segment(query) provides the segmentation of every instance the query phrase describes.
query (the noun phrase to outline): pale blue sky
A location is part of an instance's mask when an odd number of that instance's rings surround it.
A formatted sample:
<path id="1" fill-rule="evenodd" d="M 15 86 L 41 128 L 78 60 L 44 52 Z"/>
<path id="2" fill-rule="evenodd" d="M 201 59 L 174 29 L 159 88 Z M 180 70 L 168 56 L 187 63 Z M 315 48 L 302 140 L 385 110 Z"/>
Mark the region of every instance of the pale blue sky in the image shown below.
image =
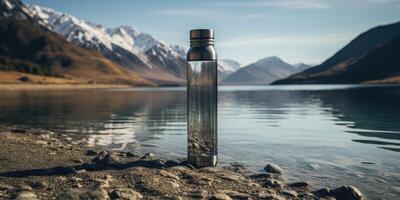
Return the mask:
<path id="1" fill-rule="evenodd" d="M 330 56 L 363 31 L 378 25 L 400 21 L 400 0 L 247 0 L 223 0 L 219 1 L 213 0 L 113 0 L 66 0 L 62 1 L 48 0 L 24 0 L 25 3 L 48 7 L 71 14 L 80 18 L 110 27 L 121 25 L 129 25 L 142 32 L 147 32 L 168 43 L 188 46 L 188 33 L 191 28 L 213 28 L 216 32 L 216 46 L 220 57 L 234 59 L 246 64 L 267 56 L 276 55 L 291 63 L 303 62 L 308 63 L 320 63 Z"/>

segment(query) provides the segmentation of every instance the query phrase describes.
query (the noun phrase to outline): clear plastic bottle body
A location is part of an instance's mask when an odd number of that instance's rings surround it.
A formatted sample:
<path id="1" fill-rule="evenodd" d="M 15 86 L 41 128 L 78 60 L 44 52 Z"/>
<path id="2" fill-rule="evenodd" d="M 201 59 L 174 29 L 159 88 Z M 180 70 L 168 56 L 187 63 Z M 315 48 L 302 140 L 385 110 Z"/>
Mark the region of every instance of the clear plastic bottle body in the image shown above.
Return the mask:
<path id="1" fill-rule="evenodd" d="M 187 75 L 188 79 L 187 86 L 187 100 L 188 116 L 187 120 L 188 126 L 188 161 L 197 167 L 217 166 L 217 152 L 218 154 L 217 145 L 218 141 L 217 140 L 217 60 L 206 60 L 204 61 L 188 61 Z"/>

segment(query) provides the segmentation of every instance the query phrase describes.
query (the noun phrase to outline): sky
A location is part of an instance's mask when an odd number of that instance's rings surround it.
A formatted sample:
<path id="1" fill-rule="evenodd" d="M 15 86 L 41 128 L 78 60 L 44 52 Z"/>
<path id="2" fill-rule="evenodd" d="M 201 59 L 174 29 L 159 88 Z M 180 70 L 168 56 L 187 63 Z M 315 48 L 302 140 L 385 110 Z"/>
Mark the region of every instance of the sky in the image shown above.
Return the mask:
<path id="1" fill-rule="evenodd" d="M 400 0 L 218 0 L 104 0 L 23 0 L 25 3 L 47 7 L 73 15 L 79 18 L 109 27 L 116 27 L 120 25 L 129 25 L 141 32 L 146 32 L 167 43 L 189 47 L 189 30 L 197 28 L 210 28 L 214 30 L 216 47 L 219 58 L 231 58 L 245 65 L 265 57 L 275 55 L 290 63 L 301 63 L 318 64 L 327 59 L 361 33 L 375 26 L 392 23 L 400 21 Z"/>

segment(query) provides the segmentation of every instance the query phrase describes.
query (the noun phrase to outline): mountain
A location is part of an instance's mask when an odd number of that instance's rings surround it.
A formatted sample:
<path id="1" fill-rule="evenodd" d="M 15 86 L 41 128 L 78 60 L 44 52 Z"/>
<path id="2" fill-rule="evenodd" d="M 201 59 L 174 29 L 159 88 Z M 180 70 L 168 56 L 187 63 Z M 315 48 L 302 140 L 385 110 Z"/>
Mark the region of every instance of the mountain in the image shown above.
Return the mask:
<path id="1" fill-rule="evenodd" d="M 139 85 L 150 85 L 150 83 L 132 72 L 122 68 L 117 64 L 111 61 L 98 52 L 80 47 L 66 40 L 62 37 L 50 31 L 44 27 L 28 14 L 28 8 L 18 0 L 3 0 L 0 4 L 0 41 L 0 71 L 16 71 L 33 74 L 58 77 L 70 80 L 75 80 L 79 82 L 110 83 L 121 83 Z"/>
<path id="2" fill-rule="evenodd" d="M 185 71 L 186 69 L 185 59 L 182 55 L 182 48 L 166 44 L 147 33 L 141 33 L 133 28 L 128 26 L 122 26 L 115 28 L 106 28 L 101 25 L 96 24 L 79 19 L 73 16 L 50 9 L 37 6 L 29 6 L 29 14 L 36 19 L 40 20 L 42 24 L 50 30 L 64 36 L 67 40 L 86 48 L 94 49 L 102 53 L 104 56 L 126 68 L 133 70 L 147 79 L 160 84 L 168 84 L 183 83 L 186 75 Z"/>
<path id="3" fill-rule="evenodd" d="M 265 85 L 270 83 L 274 81 L 288 76 L 296 72 L 296 68 L 277 57 L 273 56 L 259 60 L 256 62 L 241 68 L 227 77 L 222 81 L 223 84 L 232 85 L 246 84 L 251 85 Z"/>
<path id="4" fill-rule="evenodd" d="M 296 69 L 296 73 L 299 72 L 301 72 L 306 70 L 314 66 L 314 65 L 307 64 L 303 63 L 299 63 L 291 65 Z"/>
<path id="5" fill-rule="evenodd" d="M 240 63 L 234 60 L 230 59 L 220 59 L 222 60 L 218 60 L 218 78 L 220 82 L 224 80 L 225 78 L 239 69 L 240 69 L 241 65 Z"/>
<path id="6" fill-rule="evenodd" d="M 374 80 L 377 81 L 382 78 L 386 79 L 396 75 L 392 68 L 396 66 L 397 58 L 395 57 L 390 57 L 391 53 L 386 50 L 390 48 L 396 48 L 391 45 L 397 45 L 396 41 L 400 35 L 400 22 L 397 23 L 375 27 L 363 33 L 357 37 L 335 54 L 323 63 L 317 66 L 296 74 L 284 79 L 275 82 L 272 84 L 324 84 L 347 83 L 360 83 Z M 377 53 L 381 55 L 381 58 L 376 57 Z M 378 53 L 380 52 L 386 52 L 388 55 Z M 376 62 L 379 59 L 381 63 Z M 367 73 L 374 73 L 372 74 L 365 74 Z M 376 71 L 379 67 L 380 70 Z M 387 74 L 384 76 L 381 74 Z"/>

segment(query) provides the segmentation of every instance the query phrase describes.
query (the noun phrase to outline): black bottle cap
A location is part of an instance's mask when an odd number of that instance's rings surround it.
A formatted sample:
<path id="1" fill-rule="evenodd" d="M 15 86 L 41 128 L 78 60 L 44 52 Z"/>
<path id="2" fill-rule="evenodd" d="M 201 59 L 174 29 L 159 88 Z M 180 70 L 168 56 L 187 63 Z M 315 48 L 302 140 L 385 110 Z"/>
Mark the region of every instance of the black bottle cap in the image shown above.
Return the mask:
<path id="1" fill-rule="evenodd" d="M 195 29 L 190 31 L 190 45 L 193 46 L 205 46 L 214 45 L 214 34 L 213 30 L 209 29 Z"/>
<path id="2" fill-rule="evenodd" d="M 209 29 L 195 29 L 190 31 L 190 39 L 193 40 L 210 39 L 214 39 L 214 34 L 213 30 Z"/>

